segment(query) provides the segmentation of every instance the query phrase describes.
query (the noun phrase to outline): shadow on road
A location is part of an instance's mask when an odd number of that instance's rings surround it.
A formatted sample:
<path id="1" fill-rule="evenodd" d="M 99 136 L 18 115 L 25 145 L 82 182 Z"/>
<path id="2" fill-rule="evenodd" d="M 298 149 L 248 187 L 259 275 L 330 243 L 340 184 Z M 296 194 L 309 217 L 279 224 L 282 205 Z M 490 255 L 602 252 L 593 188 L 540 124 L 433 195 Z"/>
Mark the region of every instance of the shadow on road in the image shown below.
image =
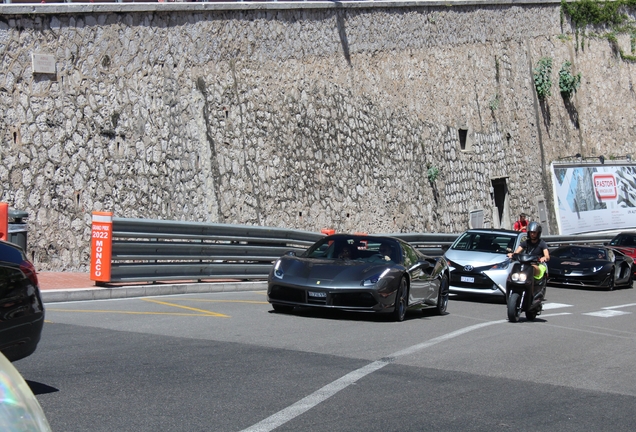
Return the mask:
<path id="1" fill-rule="evenodd" d="M 37 396 L 38 395 L 58 392 L 60 390 L 59 389 L 49 386 L 45 384 L 33 381 L 27 380 L 25 380 L 28 385 L 33 393 Z"/>

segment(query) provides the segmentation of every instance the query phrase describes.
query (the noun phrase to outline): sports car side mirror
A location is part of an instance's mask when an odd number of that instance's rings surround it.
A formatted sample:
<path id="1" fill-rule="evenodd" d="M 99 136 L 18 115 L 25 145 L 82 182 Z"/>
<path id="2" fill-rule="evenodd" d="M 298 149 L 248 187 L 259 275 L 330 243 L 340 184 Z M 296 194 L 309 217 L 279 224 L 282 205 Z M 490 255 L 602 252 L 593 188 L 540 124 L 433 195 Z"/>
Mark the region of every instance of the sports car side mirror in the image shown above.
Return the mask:
<path id="1" fill-rule="evenodd" d="M 431 267 L 431 263 L 427 261 L 418 261 L 413 267 L 412 265 L 412 270 L 417 269 L 425 270 Z"/>

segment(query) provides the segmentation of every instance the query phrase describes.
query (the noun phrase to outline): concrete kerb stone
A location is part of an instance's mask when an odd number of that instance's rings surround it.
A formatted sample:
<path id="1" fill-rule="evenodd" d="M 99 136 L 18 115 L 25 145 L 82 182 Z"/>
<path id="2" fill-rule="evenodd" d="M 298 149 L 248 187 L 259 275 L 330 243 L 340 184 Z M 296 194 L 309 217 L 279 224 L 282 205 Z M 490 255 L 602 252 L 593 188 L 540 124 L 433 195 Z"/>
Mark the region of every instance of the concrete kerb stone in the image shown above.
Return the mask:
<path id="1" fill-rule="evenodd" d="M 102 300 L 127 298 L 183 294 L 228 292 L 251 291 L 265 290 L 268 282 L 262 281 L 256 282 L 242 282 L 208 283 L 174 284 L 117 287 L 58 290 L 48 290 L 40 292 L 44 303 L 68 302 L 79 301 Z"/>

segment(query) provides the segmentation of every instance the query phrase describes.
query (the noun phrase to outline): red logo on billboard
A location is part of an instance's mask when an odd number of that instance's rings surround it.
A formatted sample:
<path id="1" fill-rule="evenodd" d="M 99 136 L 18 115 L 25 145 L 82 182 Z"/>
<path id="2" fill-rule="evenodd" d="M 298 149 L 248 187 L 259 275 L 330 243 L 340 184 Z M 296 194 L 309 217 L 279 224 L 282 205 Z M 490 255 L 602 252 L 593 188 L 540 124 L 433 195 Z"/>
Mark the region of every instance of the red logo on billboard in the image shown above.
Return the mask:
<path id="1" fill-rule="evenodd" d="M 614 174 L 606 173 L 593 173 L 593 180 L 596 197 L 599 202 L 614 200 L 616 200 L 618 196 L 618 191 L 616 179 Z"/>

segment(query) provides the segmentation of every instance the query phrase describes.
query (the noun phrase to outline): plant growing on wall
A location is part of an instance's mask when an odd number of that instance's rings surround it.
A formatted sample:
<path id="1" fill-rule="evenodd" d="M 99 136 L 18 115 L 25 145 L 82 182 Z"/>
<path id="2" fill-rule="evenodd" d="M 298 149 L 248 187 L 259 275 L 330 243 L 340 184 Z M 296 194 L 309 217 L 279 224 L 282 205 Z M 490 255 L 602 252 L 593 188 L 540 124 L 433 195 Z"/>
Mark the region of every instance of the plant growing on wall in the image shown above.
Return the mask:
<path id="1" fill-rule="evenodd" d="M 619 33 L 632 35 L 636 34 L 636 27 L 633 20 L 630 20 L 627 11 L 636 12 L 636 0 L 630 0 L 600 1 L 598 0 L 582 0 L 569 2 L 566 0 L 561 0 L 561 11 L 562 23 L 566 14 L 570 17 L 572 22 L 575 27 L 576 45 L 578 50 L 579 40 L 582 49 L 583 47 L 583 39 L 586 27 L 590 25 L 601 27 L 607 27 L 611 29 L 610 34 L 605 35 L 621 58 L 628 61 L 636 61 L 636 57 L 626 54 L 619 48 L 615 36 L 612 40 L 611 34 Z M 634 50 L 632 47 L 632 54 Z"/>
<path id="2" fill-rule="evenodd" d="M 439 175 L 439 170 L 437 167 L 429 165 L 427 171 L 427 176 L 430 183 L 432 184 L 435 182 Z"/>
<path id="3" fill-rule="evenodd" d="M 498 94 L 495 94 L 493 98 L 490 100 L 489 105 L 490 110 L 494 112 L 495 111 L 499 108 L 500 103 L 500 99 Z"/>
<path id="4" fill-rule="evenodd" d="M 581 73 L 578 73 L 574 76 L 571 71 L 572 64 L 569 60 L 563 63 L 563 64 L 559 72 L 559 87 L 560 91 L 563 96 L 568 98 L 574 93 L 575 93 L 580 85 L 581 79 Z"/>
<path id="5" fill-rule="evenodd" d="M 624 60 L 627 61 L 636 62 L 636 56 L 627 54 L 620 48 L 617 37 L 614 33 L 609 33 L 604 35 L 611 45 L 614 52 Z M 633 48 L 632 51 L 633 53 Z"/>
<path id="6" fill-rule="evenodd" d="M 542 57 L 538 62 L 537 67 L 533 71 L 535 87 L 537 92 L 538 98 L 543 101 L 546 98 L 551 95 L 550 89 L 551 91 L 552 82 L 550 77 L 552 72 L 552 58 L 548 57 Z"/>

